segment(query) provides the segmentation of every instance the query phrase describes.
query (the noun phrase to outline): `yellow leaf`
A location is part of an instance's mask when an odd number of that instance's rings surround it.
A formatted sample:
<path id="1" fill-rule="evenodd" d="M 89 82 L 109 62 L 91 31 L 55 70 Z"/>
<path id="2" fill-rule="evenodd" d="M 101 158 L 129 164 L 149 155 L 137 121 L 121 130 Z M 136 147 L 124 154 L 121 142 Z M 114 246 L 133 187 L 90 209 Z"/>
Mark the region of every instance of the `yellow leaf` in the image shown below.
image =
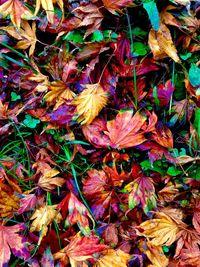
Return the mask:
<path id="1" fill-rule="evenodd" d="M 56 169 L 52 169 L 48 171 L 44 173 L 45 174 L 41 176 L 38 182 L 38 186 L 42 188 L 43 190 L 50 191 L 54 189 L 58 186 L 62 186 L 65 182 L 65 179 L 58 177 L 53 177 L 55 176 L 60 173 Z"/>
<path id="2" fill-rule="evenodd" d="M 56 80 L 58 81 L 53 81 L 50 85 L 50 91 L 44 97 L 46 101 L 49 105 L 55 104 L 54 110 L 55 110 L 66 101 L 71 100 L 76 96 L 76 94 L 68 88 L 66 84 L 62 81 L 60 80 Z"/>
<path id="3" fill-rule="evenodd" d="M 78 121 L 82 124 L 90 124 L 99 113 L 102 109 L 107 104 L 108 98 L 108 93 L 103 90 L 99 83 L 95 83 L 97 84 L 87 84 L 85 89 L 73 100 L 72 104 L 76 105 L 77 107 L 77 112 L 79 116 Z"/>
<path id="4" fill-rule="evenodd" d="M 126 253 L 119 249 L 116 250 L 112 249 L 108 249 L 103 252 L 104 257 L 103 255 L 95 264 L 94 267 L 126 267 L 130 258 L 130 255 Z"/>
<path id="5" fill-rule="evenodd" d="M 142 241 L 139 245 L 139 249 L 145 254 L 146 254 L 148 258 L 151 262 L 153 265 L 150 266 L 159 267 L 167 267 L 168 265 L 169 259 L 165 256 L 163 251 L 162 246 L 154 246 L 150 243 L 152 242 L 146 242 Z"/>
<path id="6" fill-rule="evenodd" d="M 57 208 L 57 205 L 52 205 L 54 206 L 43 206 L 37 209 L 31 217 L 30 220 L 34 220 L 31 225 L 30 230 L 32 232 L 37 231 L 35 232 L 40 232 L 40 236 L 38 241 L 38 245 L 40 245 L 41 242 L 43 237 L 47 234 L 48 228 L 47 226 L 53 222 L 55 220 L 56 222 L 60 222 L 62 220 L 62 216 L 61 215 L 56 208 Z"/>
<path id="7" fill-rule="evenodd" d="M 181 230 L 176 222 L 169 217 L 169 216 L 162 212 L 157 212 L 156 214 L 157 218 L 155 219 L 148 220 L 144 222 L 139 225 L 137 230 L 137 234 L 141 236 L 145 236 L 148 240 L 150 240 L 152 245 L 155 246 L 164 246 L 162 245 L 170 246 L 177 238 L 177 233 Z"/>
<path id="8" fill-rule="evenodd" d="M 17 0 L 9 0 L 0 6 L 0 13 L 3 18 L 7 17 L 9 15 L 12 22 L 17 28 L 20 28 L 21 23 L 21 19 L 30 19 L 34 16 L 33 15 L 28 8 L 24 5 L 23 5 L 21 1 Z"/>
<path id="9" fill-rule="evenodd" d="M 36 0 L 36 5 L 34 15 L 38 15 L 37 14 L 40 8 L 41 5 L 42 7 L 45 11 L 46 12 L 48 21 L 52 24 L 54 23 L 54 8 L 53 3 L 57 2 L 59 6 L 63 13 L 64 13 L 63 5 L 63 1 L 61 0 Z"/>
<path id="10" fill-rule="evenodd" d="M 154 30 L 152 28 L 149 34 L 149 38 L 148 43 L 150 47 L 154 57 L 156 60 L 162 59 L 168 56 L 172 58 L 175 62 L 180 62 L 180 60 L 177 54 L 177 51 L 172 39 L 171 34 L 169 30 L 165 24 L 161 23 L 159 30 L 157 32 Z"/>
<path id="11" fill-rule="evenodd" d="M 34 21 L 32 24 L 32 28 L 27 21 L 22 21 L 20 30 L 16 29 L 15 27 L 11 26 L 6 27 L 6 31 L 12 36 L 18 40 L 19 40 L 15 48 L 20 49 L 27 49 L 29 46 L 29 56 L 31 56 L 34 52 L 37 39 L 36 36 L 36 24 Z"/>

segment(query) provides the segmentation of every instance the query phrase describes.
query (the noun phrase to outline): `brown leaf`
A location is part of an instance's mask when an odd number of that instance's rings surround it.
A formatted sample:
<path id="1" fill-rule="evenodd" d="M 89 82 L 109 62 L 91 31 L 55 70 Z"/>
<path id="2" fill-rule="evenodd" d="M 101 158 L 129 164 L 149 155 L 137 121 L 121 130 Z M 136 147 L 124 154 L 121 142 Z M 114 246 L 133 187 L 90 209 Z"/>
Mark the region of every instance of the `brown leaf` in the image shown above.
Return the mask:
<path id="1" fill-rule="evenodd" d="M 90 124 L 99 113 L 102 109 L 102 108 L 106 106 L 108 99 L 108 93 L 103 90 L 99 83 L 95 83 L 97 84 L 89 84 L 85 85 L 86 87 L 71 103 L 77 107 L 77 112 L 79 116 L 77 120 L 82 124 L 86 124 L 86 125 Z"/>
<path id="2" fill-rule="evenodd" d="M 3 18 L 7 17 L 9 15 L 12 22 L 17 28 L 20 28 L 21 23 L 21 19 L 30 19 L 34 16 L 33 15 L 28 8 L 24 5 L 23 5 L 21 1 L 17 0 L 9 0 L 0 6 L 0 13 Z"/>
<path id="3" fill-rule="evenodd" d="M 172 133 L 168 127 L 164 125 L 163 125 L 159 122 L 156 126 L 156 128 L 154 132 L 152 134 L 151 138 L 156 142 L 162 146 L 169 148 L 173 148 L 173 137 Z"/>

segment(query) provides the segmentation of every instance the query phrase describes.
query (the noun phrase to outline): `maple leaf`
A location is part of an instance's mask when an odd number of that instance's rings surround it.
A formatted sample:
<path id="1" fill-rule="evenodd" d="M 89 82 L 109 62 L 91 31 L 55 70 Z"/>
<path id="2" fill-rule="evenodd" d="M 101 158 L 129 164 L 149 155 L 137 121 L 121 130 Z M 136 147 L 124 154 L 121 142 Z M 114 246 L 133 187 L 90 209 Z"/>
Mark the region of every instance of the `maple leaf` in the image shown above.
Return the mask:
<path id="1" fill-rule="evenodd" d="M 161 23 L 160 27 L 158 31 L 156 31 L 152 29 L 151 30 L 149 33 L 149 38 L 148 43 L 152 51 L 155 60 L 156 59 L 157 60 L 162 59 L 168 56 L 172 58 L 175 62 L 181 62 L 177 54 L 177 51 L 172 40 L 171 34 L 169 30 L 165 24 Z"/>
<path id="2" fill-rule="evenodd" d="M 156 212 L 156 219 L 147 220 L 139 225 L 136 231 L 139 236 L 144 236 L 150 241 L 153 246 L 164 246 L 162 245 L 170 246 L 173 242 L 177 240 L 177 235 L 180 231 L 179 225 L 172 219 L 169 216 L 162 212 Z"/>
<path id="3" fill-rule="evenodd" d="M 47 247 L 47 248 L 44 253 L 41 260 L 41 265 L 44 267 L 53 267 L 55 266 L 54 263 L 53 255 L 52 255 L 50 247 Z"/>
<path id="4" fill-rule="evenodd" d="M 103 256 L 98 259 L 99 260 L 95 262 L 94 267 L 126 267 L 130 259 L 130 255 L 119 249 L 116 250 L 112 249 L 108 249 L 102 252 L 102 254 Z"/>
<path id="5" fill-rule="evenodd" d="M 172 133 L 168 127 L 164 125 L 160 122 L 158 122 L 156 126 L 156 128 L 154 132 L 152 132 L 151 138 L 155 141 L 162 146 L 169 148 L 173 148 L 173 137 Z"/>
<path id="6" fill-rule="evenodd" d="M 47 226 L 53 222 L 54 220 L 59 223 L 62 219 L 62 217 L 60 213 L 59 213 L 57 209 L 57 205 L 52 205 L 54 206 L 43 206 L 35 210 L 34 214 L 30 217 L 30 220 L 34 220 L 32 223 L 30 228 L 30 232 L 35 232 L 33 231 L 40 232 L 40 236 L 38 241 L 38 245 L 40 245 L 41 242 L 43 237 L 47 234 L 48 228 Z"/>
<path id="7" fill-rule="evenodd" d="M 97 237 L 93 236 L 81 236 L 79 232 L 78 234 L 73 237 L 68 245 L 59 252 L 58 252 L 53 255 L 55 260 L 59 259 L 66 264 L 66 266 L 69 261 L 72 267 L 77 267 L 78 265 L 79 264 L 84 262 L 84 261 L 92 258 L 94 253 L 96 253 L 106 249 L 107 247 L 106 245 L 102 244 L 98 244 L 99 240 Z"/>
<path id="8" fill-rule="evenodd" d="M 133 1 L 131 0 L 102 0 L 104 7 L 110 12 L 115 15 L 116 14 L 118 13 L 116 12 L 122 13 L 122 8 L 127 7 L 133 5 Z"/>
<path id="9" fill-rule="evenodd" d="M 190 266 L 188 267 L 193 267 L 200 266 L 200 254 L 199 249 L 195 249 L 195 251 L 193 248 L 192 252 L 190 249 L 183 249 L 181 255 L 181 257 L 179 261 L 179 265 L 177 266 L 183 267 Z"/>
<path id="10" fill-rule="evenodd" d="M 71 191 L 69 194 L 67 194 L 65 198 L 59 203 L 58 208 L 59 210 L 60 208 L 64 219 L 65 218 L 66 218 L 65 222 L 65 226 L 73 225 L 73 224 L 77 223 L 80 229 L 83 233 L 87 233 L 90 232 L 88 219 L 89 217 L 94 224 L 94 221 L 92 217 L 86 208 L 77 198 Z M 68 215 L 66 214 L 69 213 Z"/>
<path id="11" fill-rule="evenodd" d="M 154 246 L 150 243 L 152 242 L 141 241 L 139 245 L 139 249 L 145 254 L 146 254 L 148 258 L 151 262 L 154 265 L 151 267 L 167 267 L 169 262 L 169 260 L 165 255 L 163 251 L 162 246 Z"/>
<path id="12" fill-rule="evenodd" d="M 18 210 L 18 214 L 22 214 L 24 212 L 29 210 L 33 210 L 35 207 L 37 203 L 37 196 L 34 194 L 28 194 L 26 195 L 24 194 L 19 196 L 24 198 L 20 199 L 20 206 Z"/>
<path id="13" fill-rule="evenodd" d="M 37 39 L 36 34 L 36 23 L 34 22 L 32 23 L 32 27 L 30 26 L 28 22 L 23 20 L 21 24 L 21 28 L 20 29 L 16 29 L 16 28 L 12 26 L 8 26 L 6 27 L 6 31 L 12 36 L 18 40 L 19 40 L 16 45 L 15 48 L 20 49 L 24 49 L 22 50 L 29 48 L 29 56 L 33 55 L 34 52 Z"/>
<path id="14" fill-rule="evenodd" d="M 19 206 L 19 197 L 15 195 L 11 187 L 10 187 L 5 184 L 0 184 L 0 217 L 3 218 L 7 217 L 9 218 L 13 217 L 15 212 L 18 210 Z"/>
<path id="15" fill-rule="evenodd" d="M 142 207 L 145 213 L 148 213 L 151 209 L 156 207 L 156 200 L 155 189 L 151 178 L 143 176 L 137 178 L 132 182 L 126 185 L 125 188 L 129 193 L 130 191 L 128 200 L 129 202 L 129 208 L 131 209 L 136 208 L 134 207 L 140 204 L 141 204 Z"/>
<path id="16" fill-rule="evenodd" d="M 54 107 L 54 111 L 55 110 L 64 103 L 69 100 L 71 100 L 77 95 L 73 92 L 72 92 L 64 82 L 60 80 L 56 81 L 51 82 L 49 88 L 50 90 L 44 97 L 46 101 L 49 105 L 55 105 Z"/>
<path id="17" fill-rule="evenodd" d="M 85 6 L 80 6 L 74 9 L 73 12 L 76 17 L 80 19 L 80 22 L 76 27 L 88 26 L 85 34 L 84 37 L 85 38 L 89 35 L 95 31 L 100 29 L 102 20 L 103 20 L 103 15 L 100 11 L 99 7 L 98 7 L 95 5 L 90 3 Z"/>
<path id="18" fill-rule="evenodd" d="M 17 28 L 20 28 L 21 23 L 21 19 L 23 19 L 27 20 L 32 18 L 33 16 L 33 15 L 28 8 L 24 5 L 23 5 L 21 1 L 17 0 L 9 0 L 0 6 L 0 13 L 3 18 L 7 17 L 9 15 L 12 22 Z"/>
<path id="19" fill-rule="evenodd" d="M 97 84 L 89 84 L 85 85 L 86 87 L 77 97 L 73 99 L 72 104 L 76 106 L 77 108 L 77 112 L 79 116 L 77 120 L 82 124 L 86 124 L 86 125 L 90 124 L 99 113 L 102 109 L 102 108 L 106 106 L 108 99 L 108 93 L 103 90 L 99 83 L 95 83 Z"/>
<path id="20" fill-rule="evenodd" d="M 193 211 L 193 217 L 192 222 L 194 227 L 196 231 L 200 234 L 200 198 L 198 198 L 194 200 L 195 204 Z"/>
<path id="21" fill-rule="evenodd" d="M 44 190 L 48 191 L 52 191 L 54 189 L 59 186 L 60 187 L 65 183 L 65 179 L 59 177 L 55 177 L 56 175 L 60 173 L 60 172 L 55 169 L 51 169 L 47 171 L 39 178 L 38 185 L 40 187 Z"/>
<path id="22" fill-rule="evenodd" d="M 10 259 L 11 254 L 11 250 L 15 256 L 19 258 L 27 259 L 31 256 L 30 255 L 27 248 L 27 243 L 25 240 L 25 238 L 18 233 L 22 231 L 26 228 L 25 225 L 21 224 L 17 224 L 13 226 L 4 226 L 0 225 L 0 237 L 1 235 L 0 242 L 0 267 L 7 266 L 8 263 Z"/>
<path id="23" fill-rule="evenodd" d="M 38 15 L 37 14 L 40 8 L 41 5 L 42 7 L 45 11 L 47 15 L 47 19 L 52 25 L 54 22 L 54 8 L 53 3 L 56 2 L 57 2 L 59 6 L 63 13 L 64 13 L 63 4 L 63 0 L 36 0 L 36 3 L 34 15 Z"/>

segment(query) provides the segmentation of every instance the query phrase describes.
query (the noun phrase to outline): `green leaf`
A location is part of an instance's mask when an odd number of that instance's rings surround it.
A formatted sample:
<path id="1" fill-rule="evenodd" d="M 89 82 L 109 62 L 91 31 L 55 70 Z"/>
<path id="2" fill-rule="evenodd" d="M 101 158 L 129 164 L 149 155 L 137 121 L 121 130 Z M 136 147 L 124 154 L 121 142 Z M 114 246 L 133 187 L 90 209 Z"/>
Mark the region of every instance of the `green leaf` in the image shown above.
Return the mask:
<path id="1" fill-rule="evenodd" d="M 63 37 L 63 40 L 72 41 L 75 43 L 82 43 L 84 42 L 83 37 L 79 32 L 75 31 L 70 31 L 72 32 L 68 32 L 68 34 Z"/>
<path id="2" fill-rule="evenodd" d="M 14 92 L 11 92 L 11 101 L 16 101 L 21 99 L 21 96 L 20 95 L 16 95 L 18 94 Z"/>
<path id="3" fill-rule="evenodd" d="M 94 31 L 94 33 L 92 34 L 92 38 L 91 41 L 94 42 L 98 42 L 103 40 L 104 38 L 102 32 L 98 30 Z"/>
<path id="4" fill-rule="evenodd" d="M 195 115 L 194 124 L 193 125 L 196 130 L 198 134 L 200 140 L 200 108 L 199 108 L 195 111 Z"/>
<path id="5" fill-rule="evenodd" d="M 168 175 L 172 176 L 176 176 L 182 173 L 182 170 L 177 169 L 173 166 L 172 166 L 168 168 L 167 173 Z"/>
<path id="6" fill-rule="evenodd" d="M 192 55 L 192 53 L 191 52 L 184 54 L 180 55 L 180 58 L 185 61 L 185 60 L 189 59 Z"/>
<path id="7" fill-rule="evenodd" d="M 118 34 L 115 34 L 117 33 L 110 31 L 112 30 L 106 30 L 102 32 L 104 37 L 105 41 L 116 41 L 116 40 L 118 36 Z"/>
<path id="8" fill-rule="evenodd" d="M 133 35 L 139 37 L 145 37 L 147 34 L 147 32 L 138 27 L 134 27 L 131 32 L 132 32 Z"/>
<path id="9" fill-rule="evenodd" d="M 39 125 L 40 121 L 41 120 L 37 119 L 34 118 L 28 114 L 25 115 L 25 120 L 23 121 L 24 125 L 28 127 L 29 128 L 34 129 L 37 125 L 38 123 Z"/>
<path id="10" fill-rule="evenodd" d="M 149 50 L 149 47 L 140 42 L 134 42 L 132 46 L 132 50 L 131 48 L 132 51 L 134 56 L 143 56 L 147 54 Z"/>
<path id="11" fill-rule="evenodd" d="M 151 23 L 154 30 L 158 31 L 158 30 L 160 26 L 160 19 L 158 10 L 155 2 L 153 1 L 145 1 L 143 4 L 144 9 L 146 10 L 149 17 Z"/>
<path id="12" fill-rule="evenodd" d="M 189 75 L 188 77 L 190 82 L 193 87 L 197 87 L 200 86 L 200 68 L 198 67 L 193 63 L 192 65 L 191 63 L 191 66 L 189 70 Z"/>

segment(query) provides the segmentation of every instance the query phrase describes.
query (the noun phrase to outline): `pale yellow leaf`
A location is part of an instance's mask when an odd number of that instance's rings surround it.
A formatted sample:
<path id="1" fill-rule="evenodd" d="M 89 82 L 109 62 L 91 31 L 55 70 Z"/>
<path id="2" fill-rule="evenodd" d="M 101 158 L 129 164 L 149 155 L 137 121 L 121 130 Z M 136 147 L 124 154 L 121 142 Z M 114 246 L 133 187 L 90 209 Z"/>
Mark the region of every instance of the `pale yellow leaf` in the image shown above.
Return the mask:
<path id="1" fill-rule="evenodd" d="M 61 0 L 36 0 L 36 5 L 34 15 L 37 15 L 38 12 L 41 6 L 42 6 L 42 7 L 45 11 L 46 12 L 48 21 L 52 24 L 54 23 L 54 6 L 53 4 L 57 2 L 59 6 L 63 13 L 64 13 L 63 5 L 63 1 Z"/>
<path id="2" fill-rule="evenodd" d="M 126 253 L 119 249 L 116 250 L 112 249 L 107 249 L 109 250 L 105 250 L 102 254 L 104 255 L 102 257 L 98 259 L 99 260 L 95 263 L 94 267 L 127 267 L 128 262 L 130 258 L 130 255 Z"/>
<path id="3" fill-rule="evenodd" d="M 52 223 L 55 219 L 56 222 L 60 222 L 62 220 L 62 216 L 61 215 L 56 208 L 57 208 L 57 205 L 52 205 L 54 206 L 43 206 L 37 209 L 31 217 L 30 220 L 34 220 L 33 221 L 31 225 L 30 230 L 32 232 L 37 231 L 35 232 L 40 232 L 40 236 L 38 241 L 38 245 L 41 243 L 42 239 L 47 233 L 48 229 L 48 225 Z"/>
<path id="4" fill-rule="evenodd" d="M 48 171 L 44 173 L 45 174 L 41 176 L 38 182 L 38 186 L 42 188 L 43 190 L 50 191 L 54 189 L 58 186 L 62 186 L 65 182 L 65 179 L 59 177 L 55 177 L 58 173 L 59 175 L 59 171 L 56 170 L 56 169 L 52 169 Z"/>
<path id="5" fill-rule="evenodd" d="M 82 124 L 90 124 L 99 113 L 102 109 L 102 108 L 106 106 L 108 99 L 108 93 L 104 91 L 100 84 L 96 83 L 97 84 L 87 84 L 85 89 L 72 101 L 72 104 L 76 105 L 78 116 L 79 114 L 78 121 Z"/>
<path id="6" fill-rule="evenodd" d="M 157 212 L 156 214 L 158 218 L 154 219 L 148 220 L 140 224 L 137 229 L 137 234 L 141 236 L 145 236 L 148 240 L 150 240 L 152 245 L 155 246 L 164 246 L 162 245 L 170 246 L 177 238 L 177 233 L 182 229 L 180 229 L 178 224 L 163 212 Z"/>
<path id="7" fill-rule="evenodd" d="M 17 0 L 9 0 L 0 6 L 0 15 L 4 18 L 8 16 L 9 15 L 12 22 L 17 28 L 20 28 L 21 23 L 21 19 L 25 19 L 27 20 L 32 18 L 33 16 L 33 14 L 31 12 L 21 1 Z"/>

